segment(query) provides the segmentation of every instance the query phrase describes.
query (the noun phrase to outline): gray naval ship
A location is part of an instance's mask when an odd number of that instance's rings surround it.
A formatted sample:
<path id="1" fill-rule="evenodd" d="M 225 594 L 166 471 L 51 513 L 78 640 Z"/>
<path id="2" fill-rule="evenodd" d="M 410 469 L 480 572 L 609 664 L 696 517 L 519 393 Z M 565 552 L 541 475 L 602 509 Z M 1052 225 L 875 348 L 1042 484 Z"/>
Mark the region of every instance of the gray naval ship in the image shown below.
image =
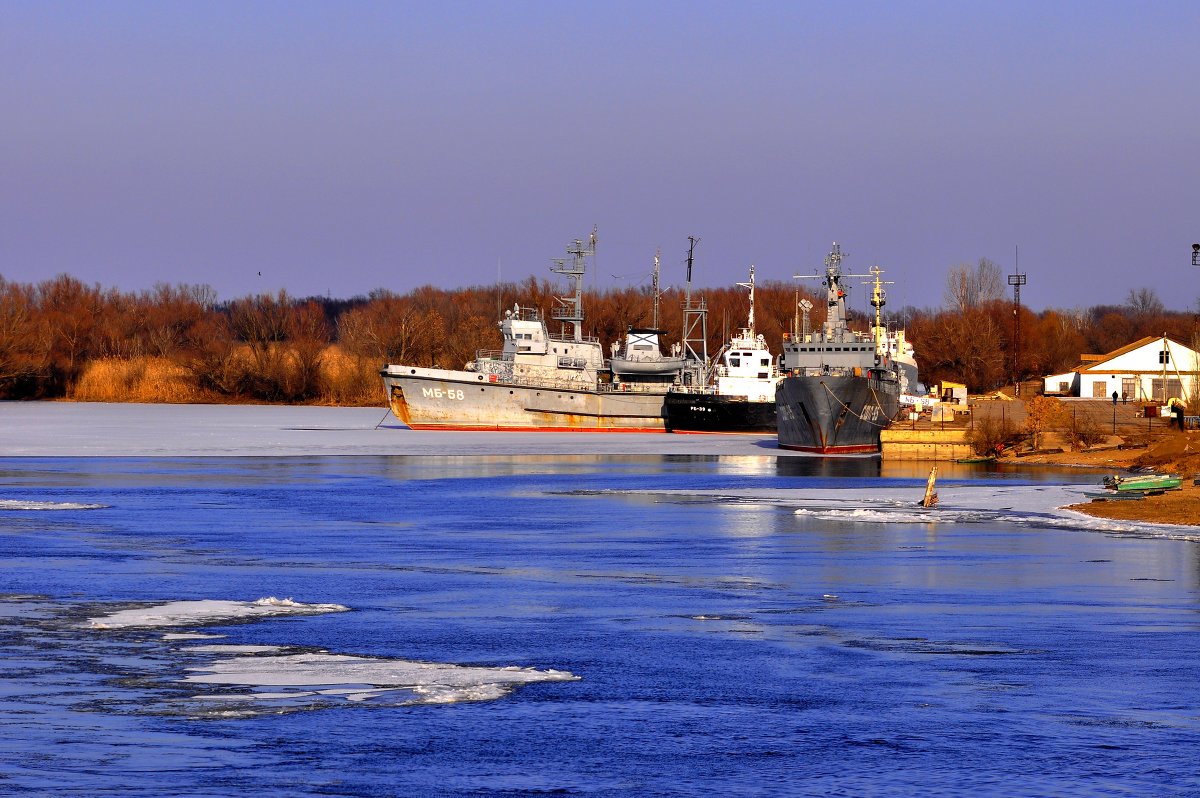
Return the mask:
<path id="1" fill-rule="evenodd" d="M 606 431 L 664 432 L 663 400 L 670 387 L 681 379 L 682 358 L 662 356 L 657 329 L 631 328 L 622 353 L 607 363 L 599 339 L 583 335 L 582 283 L 588 258 L 595 255 L 595 232 L 586 247 L 578 238 L 567 251 L 570 258 L 555 259 L 551 271 L 569 278 L 573 284 L 573 294 L 557 298 L 550 316 L 564 325 L 562 334 L 550 334 L 546 321 L 535 308 L 513 307 L 499 321 L 504 347 L 498 351 L 480 351 L 462 371 L 391 364 L 380 371 L 392 413 L 410 428 L 423 430 Z"/>
<path id="2" fill-rule="evenodd" d="M 903 338 L 903 332 L 889 335 L 883 325 L 880 310 L 885 300 L 880 268 L 872 268 L 874 288 L 871 302 L 875 309 L 875 324 L 869 334 L 850 330 L 847 323 L 845 278 L 870 276 L 842 274 L 842 252 L 836 241 L 825 261 L 826 272 L 821 279 L 827 295 L 827 317 L 820 331 L 808 333 L 807 315 L 812 303 L 803 303 L 805 320 L 802 330 L 785 336 L 781 365 L 785 375 L 776 390 L 778 445 L 783 448 L 827 454 L 874 453 L 880 450 L 880 431 L 890 425 L 900 411 L 902 394 L 916 389 L 916 372 L 911 347 Z"/>

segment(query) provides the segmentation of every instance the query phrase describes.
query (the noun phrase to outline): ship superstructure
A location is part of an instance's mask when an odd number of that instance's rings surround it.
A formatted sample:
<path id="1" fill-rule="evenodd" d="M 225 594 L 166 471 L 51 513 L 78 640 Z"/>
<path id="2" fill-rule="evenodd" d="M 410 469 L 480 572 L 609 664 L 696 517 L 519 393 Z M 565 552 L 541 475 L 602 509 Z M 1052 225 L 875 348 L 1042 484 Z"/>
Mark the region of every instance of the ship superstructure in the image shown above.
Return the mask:
<path id="1" fill-rule="evenodd" d="M 552 334 L 539 310 L 518 305 L 506 311 L 499 323 L 503 339 L 501 350 L 482 350 L 461 370 L 388 364 L 381 372 L 391 412 L 412 429 L 664 432 L 663 405 L 666 392 L 678 378 L 679 370 L 645 375 L 623 374 L 615 380 L 598 338 L 584 334 L 582 288 L 587 262 L 595 253 L 595 232 L 586 245 L 579 238 L 567 249 L 568 258 L 555 259 L 550 270 L 571 280 L 572 291 L 556 298 L 550 316 L 563 326 L 558 334 Z"/>
<path id="2" fill-rule="evenodd" d="M 825 274 L 820 277 L 826 293 L 826 318 L 820 330 L 808 332 L 806 307 L 804 328 L 785 337 L 781 364 L 784 375 L 777 388 L 777 427 L 780 447 L 827 454 L 878 452 L 880 431 L 888 426 L 898 413 L 902 374 L 891 347 L 904 347 L 903 337 L 887 336 L 879 313 L 884 301 L 882 270 L 876 267 L 870 275 L 849 275 L 842 272 L 843 253 L 836 241 L 825 261 Z M 870 334 L 851 330 L 848 323 L 846 278 L 873 277 L 876 318 Z"/>
<path id="3" fill-rule="evenodd" d="M 702 386 L 678 386 L 668 394 L 666 402 L 666 425 L 669 432 L 731 432 L 775 434 L 776 430 L 776 386 L 780 378 L 780 372 L 763 336 L 755 330 L 755 269 L 752 265 L 749 270 L 749 282 L 737 284 L 749 290 L 749 308 L 746 326 L 733 335 L 716 356 L 709 380 Z"/>

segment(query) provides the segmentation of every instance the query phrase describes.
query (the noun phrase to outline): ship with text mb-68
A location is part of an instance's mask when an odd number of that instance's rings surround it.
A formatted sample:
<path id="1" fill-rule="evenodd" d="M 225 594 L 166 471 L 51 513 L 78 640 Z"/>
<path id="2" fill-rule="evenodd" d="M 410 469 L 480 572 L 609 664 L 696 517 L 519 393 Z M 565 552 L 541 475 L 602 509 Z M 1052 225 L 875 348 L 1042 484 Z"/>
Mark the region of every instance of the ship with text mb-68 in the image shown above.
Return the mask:
<path id="1" fill-rule="evenodd" d="M 901 397 L 918 391 L 916 366 L 911 345 L 905 340 L 903 332 L 888 333 L 881 320 L 881 308 L 885 302 L 881 269 L 874 267 L 871 275 L 848 275 L 841 272 L 842 253 L 836 242 L 825 260 L 826 272 L 821 278 L 827 297 L 827 317 L 819 331 L 809 333 L 807 319 L 811 304 L 805 307 L 803 330 L 785 337 L 781 366 L 784 375 L 776 390 L 778 445 L 783 448 L 826 454 L 874 453 L 880 451 L 880 433 L 900 414 Z M 856 277 L 873 277 L 872 303 L 876 314 L 870 334 L 849 329 L 846 308 L 847 288 L 843 280 Z"/>
<path id="2" fill-rule="evenodd" d="M 600 339 L 583 333 L 582 283 L 588 258 L 595 255 L 595 233 L 586 246 L 578 239 L 568 250 L 569 258 L 555 259 L 551 270 L 572 280 L 573 294 L 557 298 L 550 317 L 563 325 L 560 333 L 552 334 L 538 309 L 517 306 L 504 312 L 499 324 L 503 337 L 502 350 L 482 350 L 461 370 L 389 364 L 381 372 L 391 411 L 406 425 L 414 429 L 525 431 L 605 431 L 664 432 L 663 399 L 671 386 L 682 382 L 689 369 L 700 370 L 678 351 L 665 356 L 660 349 L 660 329 L 631 327 L 622 346 L 616 346 L 611 359 L 605 358 Z"/>

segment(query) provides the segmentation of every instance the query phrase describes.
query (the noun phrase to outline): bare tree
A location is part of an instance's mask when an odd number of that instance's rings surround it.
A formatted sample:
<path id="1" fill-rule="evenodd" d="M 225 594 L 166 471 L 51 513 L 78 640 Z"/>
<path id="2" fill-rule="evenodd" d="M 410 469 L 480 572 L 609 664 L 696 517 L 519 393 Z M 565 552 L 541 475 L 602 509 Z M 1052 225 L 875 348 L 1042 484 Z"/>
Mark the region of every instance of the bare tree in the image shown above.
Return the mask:
<path id="1" fill-rule="evenodd" d="M 963 263 L 951 267 L 947 280 L 946 297 L 947 307 L 954 312 L 963 313 L 991 302 L 1002 299 L 1004 291 L 1004 283 L 999 265 L 986 258 L 982 258 L 974 265 Z"/>
<path id="2" fill-rule="evenodd" d="M 34 290 L 31 286 L 7 282 L 0 275 L 0 396 L 7 390 L 7 385 L 35 379 L 44 370 L 48 363 L 53 335 L 49 327 L 37 317 Z"/>
<path id="3" fill-rule="evenodd" d="M 1152 288 L 1145 287 L 1138 289 L 1130 289 L 1128 296 L 1125 303 L 1134 317 L 1140 320 L 1149 317 L 1156 317 L 1162 315 L 1165 309 L 1164 305 Z"/>

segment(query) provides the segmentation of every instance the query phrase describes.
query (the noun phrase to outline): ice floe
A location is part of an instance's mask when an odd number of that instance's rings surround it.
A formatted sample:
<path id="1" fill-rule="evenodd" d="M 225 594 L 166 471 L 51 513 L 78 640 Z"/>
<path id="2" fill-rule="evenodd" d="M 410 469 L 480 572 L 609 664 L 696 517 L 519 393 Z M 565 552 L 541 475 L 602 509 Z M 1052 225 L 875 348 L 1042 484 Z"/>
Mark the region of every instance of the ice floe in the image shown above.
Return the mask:
<path id="1" fill-rule="evenodd" d="M 793 511 L 796 516 L 806 516 L 821 520 L 830 520 L 869 523 L 899 523 L 918 524 L 955 523 L 958 519 L 948 514 L 943 514 L 936 511 L 913 511 L 909 510 L 868 508 L 858 509 L 830 508 L 800 508 Z"/>
<path id="2" fill-rule="evenodd" d="M 283 647 L 274 645 L 230 644 L 206 644 L 202 645 L 190 646 L 184 649 L 187 653 L 212 653 L 235 654 L 260 654 L 280 651 Z"/>
<path id="3" fill-rule="evenodd" d="M 259 701 L 274 701 L 321 696 L 357 701 L 386 697 L 389 703 L 449 703 L 492 700 L 502 697 L 515 687 L 538 682 L 571 681 L 580 678 L 567 671 L 512 667 L 482 667 L 378 658 L 320 652 L 267 656 L 239 656 L 192 668 L 183 681 L 195 684 L 235 686 L 266 690 L 235 694 L 223 693 L 195 697 L 201 699 Z"/>
<path id="4" fill-rule="evenodd" d="M 200 717 L 250 717 L 267 712 L 299 711 L 329 706 L 331 701 L 390 706 L 486 701 L 501 698 L 517 687 L 538 682 L 572 681 L 580 678 L 567 671 L 513 666 L 471 666 L 305 650 L 289 645 L 223 643 L 206 642 L 223 636 L 180 630 L 162 634 L 159 639 L 184 661 L 188 675 L 178 682 L 198 691 L 182 709 L 169 710 Z M 349 608 L 338 604 L 308 604 L 269 596 L 255 601 L 210 600 L 176 601 L 116 611 L 89 619 L 87 626 L 94 630 L 169 628 L 300 615 L 346 612 Z"/>
<path id="5" fill-rule="evenodd" d="M 266 597 L 253 601 L 208 600 L 176 601 L 139 608 L 121 610 L 102 616 L 90 618 L 87 624 L 93 629 L 109 629 L 171 627 L 202 625 L 256 618 L 295 615 L 311 615 L 349 611 L 348 607 L 337 604 L 305 604 L 286 598 Z"/>
<path id="6" fill-rule="evenodd" d="M 105 509 L 110 505 L 81 503 L 0 499 L 0 511 L 60 511 Z"/>
<path id="7" fill-rule="evenodd" d="M 165 641 L 202 640 L 221 639 L 226 635 L 215 634 L 193 633 L 184 632 L 186 633 L 167 633 L 162 635 L 161 639 Z"/>

